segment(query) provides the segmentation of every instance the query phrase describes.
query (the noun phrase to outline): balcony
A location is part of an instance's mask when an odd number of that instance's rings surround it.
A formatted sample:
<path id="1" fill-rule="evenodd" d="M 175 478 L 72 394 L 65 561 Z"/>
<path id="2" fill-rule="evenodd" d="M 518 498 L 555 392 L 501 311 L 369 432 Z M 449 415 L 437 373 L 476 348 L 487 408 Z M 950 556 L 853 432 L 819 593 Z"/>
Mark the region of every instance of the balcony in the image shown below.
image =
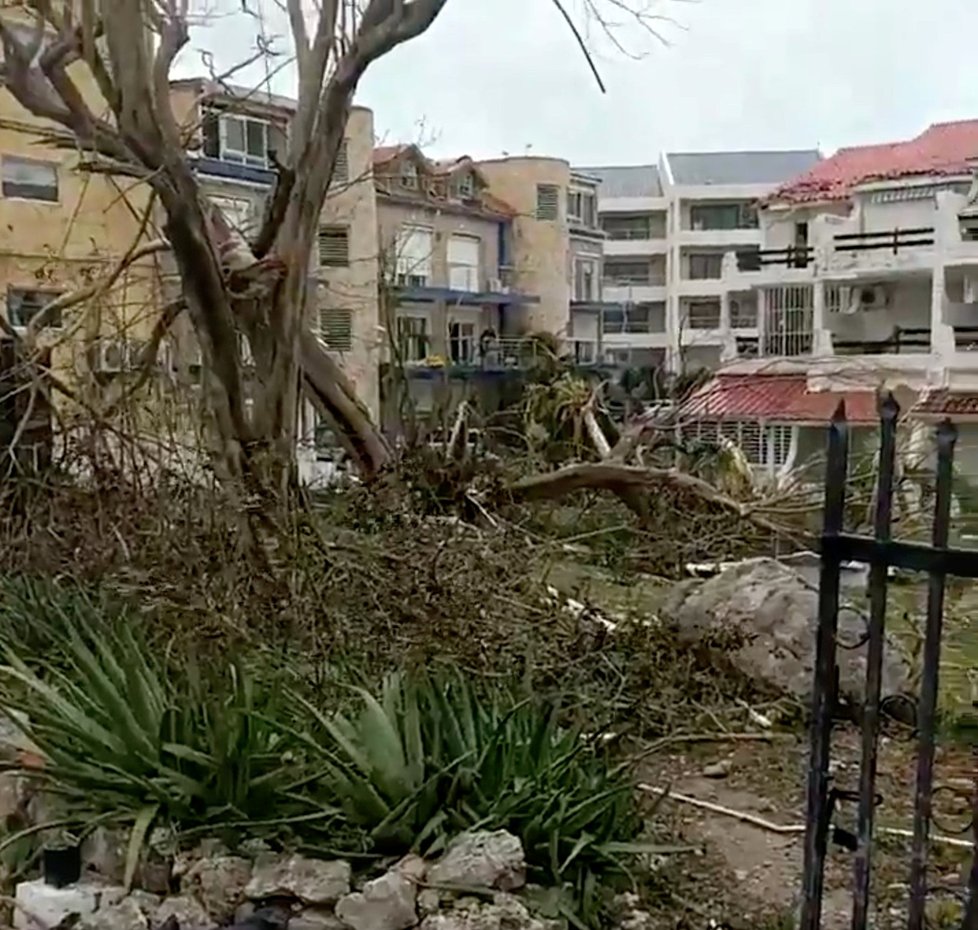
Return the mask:
<path id="1" fill-rule="evenodd" d="M 605 302 L 618 303 L 661 302 L 666 300 L 666 284 L 664 276 L 660 278 L 623 279 L 619 278 L 605 279 L 602 288 L 602 298 Z"/>
<path id="2" fill-rule="evenodd" d="M 904 229 L 897 228 L 881 231 L 840 233 L 833 235 L 831 244 L 826 250 L 823 258 L 824 272 L 828 274 L 849 274 L 891 272 L 910 272 L 929 271 L 934 267 L 935 227 L 915 227 Z"/>
<path id="3" fill-rule="evenodd" d="M 722 277 L 732 289 L 746 289 L 770 284 L 803 283 L 813 280 L 815 271 L 814 248 L 809 246 L 796 246 L 783 249 L 742 249 L 725 253 L 723 258 Z"/>
<path id="4" fill-rule="evenodd" d="M 840 356 L 863 355 L 888 355 L 929 354 L 931 350 L 931 331 L 929 327 L 905 327 L 895 326 L 890 337 L 882 339 L 867 339 L 857 340 L 832 338 L 833 353 Z"/>
<path id="5" fill-rule="evenodd" d="M 606 257 L 613 258 L 619 257 L 626 258 L 634 256 L 641 257 L 649 255 L 664 254 L 668 251 L 668 242 L 664 236 L 654 238 L 646 234 L 637 232 L 633 235 L 622 235 L 607 239 L 604 244 L 604 253 Z"/>
<path id="6" fill-rule="evenodd" d="M 687 228 L 679 231 L 678 240 L 680 245 L 711 246 L 728 246 L 733 247 L 757 244 L 761 236 L 759 229 L 755 226 L 740 228 Z"/>

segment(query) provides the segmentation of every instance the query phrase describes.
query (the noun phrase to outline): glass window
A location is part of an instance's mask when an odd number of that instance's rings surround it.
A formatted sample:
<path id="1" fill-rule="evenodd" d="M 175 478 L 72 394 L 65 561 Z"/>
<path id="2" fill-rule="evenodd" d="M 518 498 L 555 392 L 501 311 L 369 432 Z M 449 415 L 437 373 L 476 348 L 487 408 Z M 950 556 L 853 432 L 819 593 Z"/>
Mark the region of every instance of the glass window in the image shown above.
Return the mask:
<path id="1" fill-rule="evenodd" d="M 57 165 L 47 162 L 4 155 L 2 159 L 2 194 L 6 197 L 53 202 L 57 202 L 59 195 Z"/>

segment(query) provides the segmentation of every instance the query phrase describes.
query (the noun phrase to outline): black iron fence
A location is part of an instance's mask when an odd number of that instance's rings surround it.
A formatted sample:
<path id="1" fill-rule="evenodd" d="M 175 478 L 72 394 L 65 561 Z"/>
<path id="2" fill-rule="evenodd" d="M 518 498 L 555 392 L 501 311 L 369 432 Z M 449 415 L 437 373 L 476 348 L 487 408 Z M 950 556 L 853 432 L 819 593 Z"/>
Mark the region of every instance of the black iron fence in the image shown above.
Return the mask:
<path id="1" fill-rule="evenodd" d="M 838 234 L 833 237 L 836 250 L 849 252 L 887 250 L 895 254 L 902 250 L 913 248 L 932 247 L 935 241 L 935 227 L 916 227 L 903 229 L 897 228 L 884 231 Z"/>
<path id="2" fill-rule="evenodd" d="M 844 404 L 840 404 L 829 429 L 821 555 L 821 571 L 805 839 L 801 930 L 819 930 L 826 858 L 834 806 L 842 800 L 857 803 L 856 835 L 845 837 L 854 854 L 852 930 L 866 929 L 870 905 L 875 812 L 880 800 L 877 791 L 877 757 L 883 712 L 881 693 L 889 571 L 891 567 L 928 573 L 926 623 L 923 640 L 919 693 L 915 695 L 916 771 L 909 882 L 909 930 L 922 930 L 928 891 L 928 860 L 932 821 L 938 688 L 947 576 L 978 578 L 978 551 L 949 547 L 954 451 L 958 433 L 949 420 L 939 425 L 936 432 L 937 464 L 930 544 L 893 540 L 892 533 L 898 406 L 891 394 L 880 406 L 880 446 L 874 509 L 874 533 L 871 537 L 846 532 L 843 524 L 849 468 L 849 435 Z M 848 561 L 869 565 L 869 617 L 866 635 L 866 682 L 861 717 L 861 757 L 859 781 L 854 790 L 838 789 L 830 775 L 833 721 L 837 718 L 838 689 L 837 646 L 841 565 Z M 978 930 L 978 854 L 969 881 L 969 899 L 963 923 L 965 930 Z"/>

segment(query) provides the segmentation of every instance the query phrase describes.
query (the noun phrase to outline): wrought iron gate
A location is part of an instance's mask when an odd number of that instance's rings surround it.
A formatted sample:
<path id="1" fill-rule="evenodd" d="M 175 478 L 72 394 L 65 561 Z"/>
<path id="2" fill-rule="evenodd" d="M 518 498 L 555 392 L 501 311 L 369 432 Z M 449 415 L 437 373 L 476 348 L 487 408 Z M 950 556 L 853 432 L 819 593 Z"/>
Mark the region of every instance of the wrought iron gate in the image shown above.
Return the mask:
<path id="1" fill-rule="evenodd" d="M 854 858 L 852 929 L 865 930 L 869 913 L 875 808 L 879 801 L 876 790 L 877 754 L 881 723 L 881 682 L 889 567 L 926 572 L 929 578 L 920 685 L 916 700 L 917 763 L 910 877 L 909 930 L 922 930 L 928 890 L 927 873 L 932 811 L 938 684 L 946 577 L 978 578 L 978 551 L 948 548 L 952 494 L 952 469 L 957 430 L 948 420 L 938 425 L 936 478 L 931 545 L 892 540 L 895 458 L 899 407 L 891 394 L 880 405 L 880 448 L 876 484 L 873 537 L 844 532 L 844 516 L 849 460 L 849 432 L 842 403 L 830 424 L 826 469 L 815 678 L 812 711 L 811 752 L 808 779 L 801 930 L 818 930 L 820 925 L 825 863 L 833 808 L 837 800 L 850 799 L 858 804 L 856 836 L 852 839 Z M 869 566 L 869 620 L 866 634 L 867 664 L 865 696 L 861 714 L 862 744 L 858 789 L 849 793 L 834 788 L 830 774 L 831 736 L 837 697 L 837 639 L 841 563 L 858 562 Z M 963 930 L 978 930 L 978 858 L 975 854 L 970 876 Z M 976 772 L 973 827 L 978 854 L 978 776 Z"/>

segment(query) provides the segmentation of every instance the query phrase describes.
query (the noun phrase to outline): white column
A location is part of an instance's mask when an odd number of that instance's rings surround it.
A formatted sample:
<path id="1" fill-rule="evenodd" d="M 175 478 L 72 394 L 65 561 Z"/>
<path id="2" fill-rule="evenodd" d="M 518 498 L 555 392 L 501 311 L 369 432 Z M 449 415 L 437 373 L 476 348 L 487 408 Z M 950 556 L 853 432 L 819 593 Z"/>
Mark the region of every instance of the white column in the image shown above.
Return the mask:
<path id="1" fill-rule="evenodd" d="M 832 347 L 831 336 L 826 324 L 825 301 L 825 281 L 816 279 L 813 285 L 813 314 L 812 318 L 813 338 L 813 355 L 819 357 L 832 355 Z"/>
<path id="2" fill-rule="evenodd" d="M 955 351 L 953 329 L 946 324 L 945 319 L 946 288 L 944 268 L 938 253 L 932 277 L 931 313 L 931 351 L 941 368 L 946 368 L 951 361 L 951 357 Z"/>

